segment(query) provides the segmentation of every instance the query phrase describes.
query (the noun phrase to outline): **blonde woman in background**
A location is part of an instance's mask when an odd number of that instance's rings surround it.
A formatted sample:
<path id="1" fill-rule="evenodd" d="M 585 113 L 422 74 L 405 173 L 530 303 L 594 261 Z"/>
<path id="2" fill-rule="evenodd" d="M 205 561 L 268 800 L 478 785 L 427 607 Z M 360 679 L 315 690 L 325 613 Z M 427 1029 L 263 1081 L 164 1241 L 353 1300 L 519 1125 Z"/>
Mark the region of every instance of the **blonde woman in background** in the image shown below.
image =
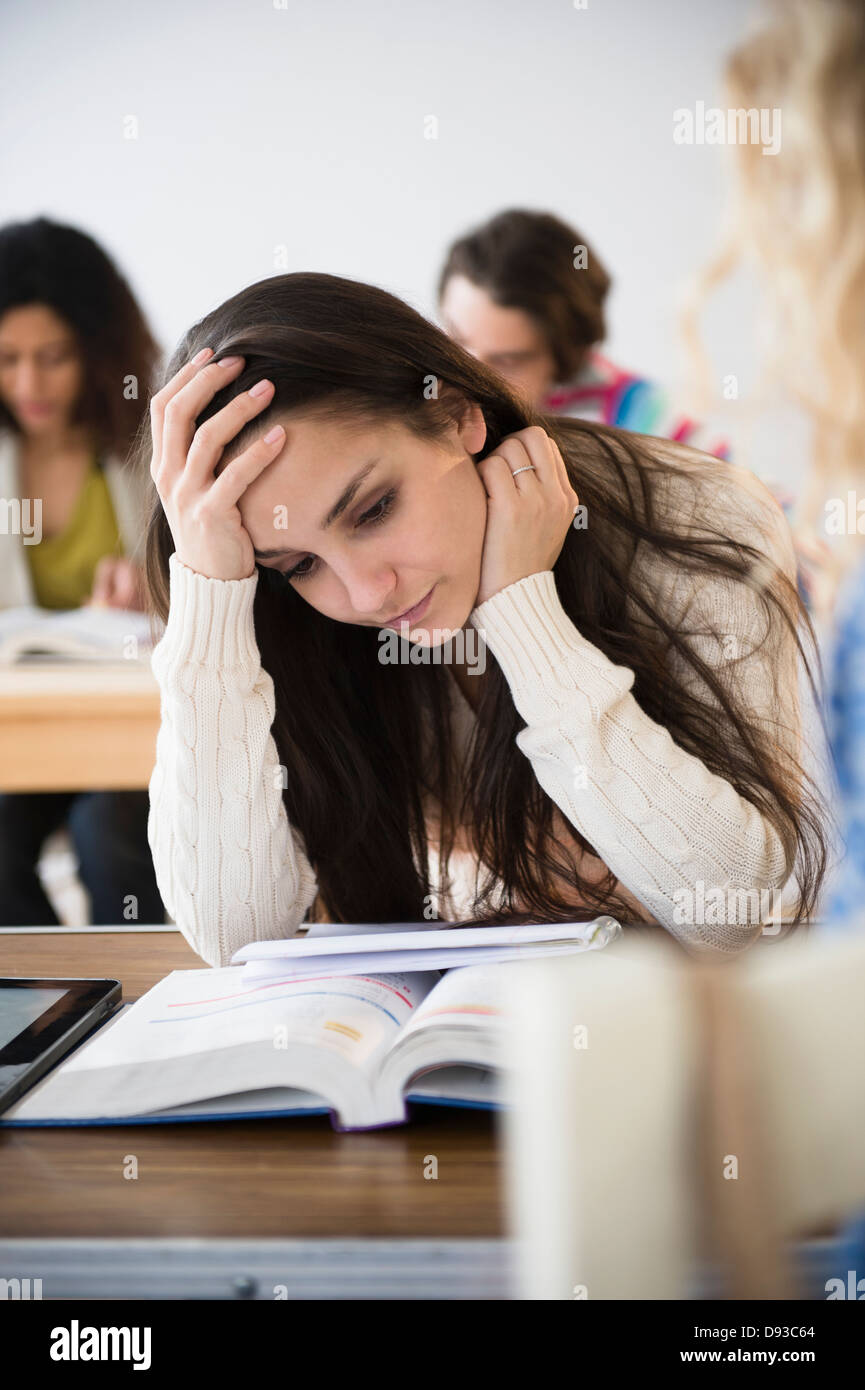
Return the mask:
<path id="1" fill-rule="evenodd" d="M 830 667 L 829 709 L 846 855 L 824 907 L 830 921 L 849 920 L 865 911 L 865 506 L 865 6 L 861 0 L 773 0 L 762 23 L 728 58 L 724 93 L 731 108 L 781 109 L 783 125 L 780 152 L 767 159 L 758 143 L 735 146 L 733 214 L 725 247 L 702 276 L 701 299 L 742 259 L 750 259 L 760 274 L 771 338 L 770 371 L 808 411 L 814 426 L 813 467 L 794 520 L 799 554 L 810 553 L 816 562 L 811 601 Z M 694 312 L 685 327 L 694 346 Z"/>

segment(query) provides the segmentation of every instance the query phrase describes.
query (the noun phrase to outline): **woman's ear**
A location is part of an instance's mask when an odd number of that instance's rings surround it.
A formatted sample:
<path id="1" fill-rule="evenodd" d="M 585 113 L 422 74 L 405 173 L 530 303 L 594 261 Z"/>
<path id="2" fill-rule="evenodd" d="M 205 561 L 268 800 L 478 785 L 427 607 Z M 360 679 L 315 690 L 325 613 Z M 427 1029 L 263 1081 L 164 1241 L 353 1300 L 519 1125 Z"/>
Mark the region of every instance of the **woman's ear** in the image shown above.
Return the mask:
<path id="1" fill-rule="evenodd" d="M 467 401 L 458 428 L 460 442 L 467 452 L 473 456 L 481 452 L 484 446 L 487 433 L 486 424 L 482 410 L 477 402 Z"/>

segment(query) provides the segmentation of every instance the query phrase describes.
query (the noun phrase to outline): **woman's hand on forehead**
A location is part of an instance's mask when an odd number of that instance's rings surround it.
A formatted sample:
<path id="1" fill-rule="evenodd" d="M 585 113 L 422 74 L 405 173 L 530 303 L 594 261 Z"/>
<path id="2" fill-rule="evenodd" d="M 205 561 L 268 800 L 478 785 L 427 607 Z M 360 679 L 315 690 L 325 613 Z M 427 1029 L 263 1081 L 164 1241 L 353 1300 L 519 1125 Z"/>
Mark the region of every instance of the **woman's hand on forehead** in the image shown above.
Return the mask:
<path id="1" fill-rule="evenodd" d="M 211 349 L 205 349 L 179 370 L 152 399 L 150 409 L 153 446 L 151 472 L 170 527 L 178 560 L 198 573 L 214 579 L 233 580 L 250 578 L 255 571 L 254 545 L 243 524 L 238 502 L 247 488 L 281 452 L 286 430 L 278 424 L 224 464 L 223 453 L 233 438 L 273 400 L 274 385 L 265 379 L 238 395 L 196 429 L 195 420 L 220 389 L 239 376 L 245 359 L 235 356 L 213 362 Z"/>

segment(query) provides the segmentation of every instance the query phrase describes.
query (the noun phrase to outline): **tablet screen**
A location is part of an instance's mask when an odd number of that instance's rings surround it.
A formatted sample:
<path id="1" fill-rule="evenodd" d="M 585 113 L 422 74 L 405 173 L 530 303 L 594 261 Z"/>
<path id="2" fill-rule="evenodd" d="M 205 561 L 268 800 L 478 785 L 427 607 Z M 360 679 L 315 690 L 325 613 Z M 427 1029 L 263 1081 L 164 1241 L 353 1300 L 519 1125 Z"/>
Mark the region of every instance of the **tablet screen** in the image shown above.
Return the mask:
<path id="1" fill-rule="evenodd" d="M 0 1050 L 21 1033 L 36 1023 L 38 1019 L 69 991 L 63 988 L 18 988 L 0 985 Z"/>

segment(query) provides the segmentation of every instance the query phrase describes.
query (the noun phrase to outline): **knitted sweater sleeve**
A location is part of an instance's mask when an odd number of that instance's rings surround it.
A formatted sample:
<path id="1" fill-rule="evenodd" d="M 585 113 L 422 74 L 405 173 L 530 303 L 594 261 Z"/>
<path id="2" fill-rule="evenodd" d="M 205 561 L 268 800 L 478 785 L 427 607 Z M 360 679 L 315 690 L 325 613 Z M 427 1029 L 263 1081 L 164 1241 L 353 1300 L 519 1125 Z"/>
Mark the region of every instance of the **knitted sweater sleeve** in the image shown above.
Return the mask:
<path id="1" fill-rule="evenodd" d="M 517 580 L 474 609 L 470 618 L 503 671 L 525 728 L 515 738 L 542 787 L 618 878 L 678 940 L 696 953 L 738 951 L 760 934 L 764 900 L 787 881 L 792 869 L 777 831 L 764 814 L 647 715 L 631 692 L 635 672 L 615 663 L 583 636 L 561 606 L 552 569 Z M 684 570 L 656 568 L 647 574 L 658 604 L 675 625 L 687 622 L 701 656 L 734 683 L 753 720 L 761 720 L 795 757 L 798 737 L 797 651 L 793 635 L 767 628 L 764 615 L 748 586 L 726 578 L 695 583 Z M 790 577 L 795 578 L 795 563 L 785 520 L 761 484 L 739 479 L 737 529 L 728 533 L 752 542 Z M 680 660 L 668 666 L 687 685 L 694 669 Z M 719 709 L 718 744 L 732 736 Z"/>
<path id="2" fill-rule="evenodd" d="M 161 721 L 150 788 L 148 835 L 159 889 L 169 913 L 194 950 L 211 966 L 226 965 L 237 948 L 256 939 L 289 937 L 296 932 L 316 894 L 317 882 L 299 835 L 289 824 L 282 797 L 282 772 L 271 730 L 275 711 L 273 680 L 262 668 L 254 632 L 252 611 L 257 575 L 238 581 L 215 580 L 198 574 L 170 556 L 170 607 L 166 628 L 152 655 L 152 666 L 161 691 Z"/>

